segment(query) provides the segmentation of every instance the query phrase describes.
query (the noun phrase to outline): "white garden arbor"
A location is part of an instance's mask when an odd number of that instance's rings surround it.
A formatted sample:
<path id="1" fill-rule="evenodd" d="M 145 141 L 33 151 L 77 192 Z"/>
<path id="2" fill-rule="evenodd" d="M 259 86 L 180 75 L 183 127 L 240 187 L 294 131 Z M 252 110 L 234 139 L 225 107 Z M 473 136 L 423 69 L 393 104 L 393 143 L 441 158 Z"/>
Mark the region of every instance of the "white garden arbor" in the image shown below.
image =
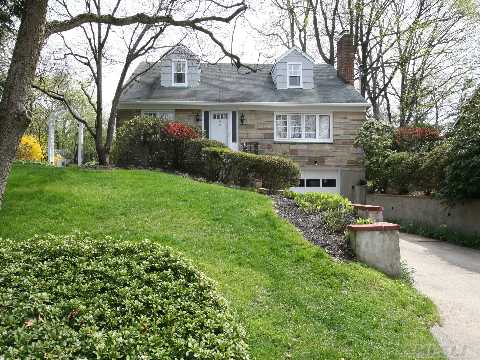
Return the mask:
<path id="1" fill-rule="evenodd" d="M 55 124 L 57 119 L 64 114 L 69 112 L 62 108 L 56 108 L 50 115 L 48 119 L 48 163 L 54 165 L 55 163 Z M 78 139 L 77 160 L 77 164 L 80 166 L 83 162 L 84 133 L 84 124 L 78 121 Z"/>

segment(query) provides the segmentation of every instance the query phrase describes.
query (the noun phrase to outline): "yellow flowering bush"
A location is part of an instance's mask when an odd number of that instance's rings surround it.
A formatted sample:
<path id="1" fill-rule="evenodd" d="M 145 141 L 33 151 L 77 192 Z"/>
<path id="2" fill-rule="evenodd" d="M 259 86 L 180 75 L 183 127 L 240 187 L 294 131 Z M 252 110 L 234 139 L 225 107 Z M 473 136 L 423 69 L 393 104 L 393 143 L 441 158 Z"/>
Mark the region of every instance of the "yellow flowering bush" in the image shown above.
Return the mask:
<path id="1" fill-rule="evenodd" d="M 21 139 L 17 152 L 17 159 L 19 160 L 40 161 L 44 159 L 42 148 L 40 144 L 36 138 L 30 135 L 24 135 Z"/>

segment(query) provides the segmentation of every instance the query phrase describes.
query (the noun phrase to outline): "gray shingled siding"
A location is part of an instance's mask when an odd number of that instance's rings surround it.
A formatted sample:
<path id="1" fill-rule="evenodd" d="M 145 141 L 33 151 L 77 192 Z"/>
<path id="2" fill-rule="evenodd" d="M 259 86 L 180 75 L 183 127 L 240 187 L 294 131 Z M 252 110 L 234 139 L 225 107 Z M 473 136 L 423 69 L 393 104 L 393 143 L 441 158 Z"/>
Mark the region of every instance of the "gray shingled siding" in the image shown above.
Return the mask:
<path id="1" fill-rule="evenodd" d="M 291 62 L 296 63 L 302 63 L 302 71 L 303 89 L 314 89 L 314 84 L 313 63 L 308 59 L 304 56 L 296 51 L 295 51 L 288 55 L 280 61 L 276 63 L 272 74 L 273 80 L 276 85 L 277 89 L 288 89 L 287 76 L 287 63 Z"/>
<path id="2" fill-rule="evenodd" d="M 200 80 L 200 61 L 194 54 L 190 52 L 186 49 L 181 47 L 177 47 L 166 55 L 159 65 L 159 71 L 157 70 L 159 74 L 160 82 L 162 87 L 172 87 L 173 85 L 172 81 L 173 75 L 172 60 L 179 59 L 187 59 L 187 83 L 188 87 L 198 87 Z M 153 68 L 152 71 L 153 74 Z"/>

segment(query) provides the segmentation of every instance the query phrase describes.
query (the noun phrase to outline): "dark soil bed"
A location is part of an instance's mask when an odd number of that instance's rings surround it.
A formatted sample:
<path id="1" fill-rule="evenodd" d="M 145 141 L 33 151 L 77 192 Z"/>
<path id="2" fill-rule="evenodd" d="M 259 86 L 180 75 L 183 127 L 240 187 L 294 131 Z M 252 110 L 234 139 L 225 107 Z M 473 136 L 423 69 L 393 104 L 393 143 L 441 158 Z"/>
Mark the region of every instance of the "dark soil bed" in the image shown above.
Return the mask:
<path id="1" fill-rule="evenodd" d="M 277 213 L 282 217 L 287 220 L 299 229 L 307 240 L 325 249 L 328 254 L 337 259 L 346 260 L 353 260 L 354 256 L 346 241 L 345 237 L 343 233 L 330 233 L 325 227 L 321 213 L 315 213 L 311 214 L 304 211 L 292 200 L 279 195 L 274 195 L 272 198 L 274 202 Z"/>

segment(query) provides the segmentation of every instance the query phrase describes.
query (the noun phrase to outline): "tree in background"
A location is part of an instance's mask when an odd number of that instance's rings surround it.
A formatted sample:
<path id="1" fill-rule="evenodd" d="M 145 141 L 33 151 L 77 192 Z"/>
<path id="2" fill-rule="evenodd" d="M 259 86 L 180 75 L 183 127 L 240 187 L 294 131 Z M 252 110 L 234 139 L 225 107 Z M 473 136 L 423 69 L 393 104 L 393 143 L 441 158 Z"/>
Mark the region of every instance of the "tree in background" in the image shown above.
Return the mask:
<path id="1" fill-rule="evenodd" d="M 55 148 L 61 150 L 63 156 L 68 160 L 76 162 L 78 153 L 78 133 L 79 123 L 73 115 L 65 108 L 63 104 L 45 94 L 45 92 L 52 91 L 56 91 L 61 92 L 63 97 L 75 110 L 75 114 L 80 117 L 91 127 L 95 126 L 95 114 L 82 89 L 87 86 L 71 78 L 70 74 L 58 74 L 43 76 L 37 82 L 41 82 L 43 91 L 33 90 L 29 102 L 29 110 L 31 114 L 31 121 L 29 126 L 25 133 L 34 136 L 45 150 L 48 146 L 47 142 L 48 138 L 48 121 L 51 116 L 55 116 Z M 84 137 L 84 161 L 96 161 L 97 158 L 94 138 L 88 135 Z"/>
<path id="2" fill-rule="evenodd" d="M 443 195 L 448 199 L 452 201 L 459 201 L 469 199 L 480 199 L 480 88 L 478 88 L 471 98 L 464 103 L 461 109 L 460 115 L 451 133 L 450 144 L 450 148 L 448 154 L 448 164 L 446 168 L 445 184 L 442 190 Z"/>
<path id="3" fill-rule="evenodd" d="M 452 118 L 464 93 L 469 91 L 468 85 L 475 74 L 475 60 L 467 55 L 471 37 L 480 35 L 474 32 L 475 10 L 472 0 L 330 0 L 326 1 L 312 0 L 272 0 L 271 4 L 276 9 L 269 18 L 270 25 L 258 26 L 257 32 L 271 44 L 275 43 L 290 47 L 295 45 L 308 52 L 315 54 L 326 63 L 334 66 L 336 59 L 336 41 L 343 32 L 350 32 L 356 49 L 356 77 L 359 91 L 371 104 L 371 114 L 374 118 L 385 120 L 392 124 L 403 126 L 415 125 L 428 121 L 439 124 L 445 119 Z"/>
<path id="4" fill-rule="evenodd" d="M 126 14 L 121 16 L 107 15 L 102 15 L 92 11 L 80 11 L 69 18 L 62 16 L 55 17 L 58 13 L 52 13 L 53 19 L 47 22 L 48 0 L 23 0 L 22 14 L 8 71 L 0 104 L 0 202 L 3 197 L 6 184 L 16 152 L 21 137 L 31 122 L 31 116 L 27 110 L 26 104 L 36 72 L 42 48 L 46 40 L 52 35 L 71 30 L 85 24 L 101 23 L 116 26 L 127 26 L 139 23 L 146 24 L 168 25 L 189 29 L 205 36 L 220 48 L 223 53 L 238 67 L 242 66 L 240 59 L 225 47 L 221 41 L 215 36 L 211 26 L 228 23 L 244 12 L 247 8 L 246 4 L 242 1 L 234 3 L 211 0 L 203 0 L 200 11 L 196 15 L 186 14 L 182 9 L 188 5 L 197 8 L 198 2 L 184 0 L 179 13 L 155 15 L 143 12 L 131 15 Z"/>
<path id="5" fill-rule="evenodd" d="M 161 60 L 160 55 L 140 72 L 127 79 L 127 75 L 133 63 L 138 59 L 144 57 L 160 48 L 159 40 L 165 31 L 167 24 L 158 25 L 154 24 L 137 24 L 130 26 L 126 34 L 121 34 L 121 29 L 116 29 L 110 24 L 86 24 L 79 27 L 80 39 L 75 43 L 67 40 L 61 34 L 65 51 L 63 57 L 75 61 L 73 66 L 82 65 L 90 75 L 88 80 L 93 86 L 86 85 L 82 87 L 83 93 L 96 115 L 94 127 L 90 125 L 77 111 L 74 103 L 70 102 L 60 89 L 46 89 L 40 84 L 35 86 L 52 98 L 61 102 L 78 121 L 84 123 L 89 134 L 94 138 L 98 161 L 102 165 L 108 165 L 114 134 L 119 100 L 122 92 L 140 76 L 149 70 Z M 114 62 L 114 55 L 110 53 L 108 45 L 114 41 L 123 43 L 125 47 L 120 63 L 124 64 L 120 72 L 109 113 L 105 115 L 103 94 L 104 90 L 104 67 L 107 62 Z M 101 1 L 84 0 L 75 4 L 70 4 L 62 0 L 60 9 L 69 17 L 73 19 L 74 15 L 72 8 L 78 7 L 82 1 L 86 11 L 95 13 L 99 16 L 106 15 L 115 16 L 125 1 L 117 0 L 110 7 L 102 5 Z M 156 8 L 153 12 L 154 16 L 162 15 L 171 16 L 174 11 L 178 11 L 175 2 L 161 0 L 155 4 Z"/>

